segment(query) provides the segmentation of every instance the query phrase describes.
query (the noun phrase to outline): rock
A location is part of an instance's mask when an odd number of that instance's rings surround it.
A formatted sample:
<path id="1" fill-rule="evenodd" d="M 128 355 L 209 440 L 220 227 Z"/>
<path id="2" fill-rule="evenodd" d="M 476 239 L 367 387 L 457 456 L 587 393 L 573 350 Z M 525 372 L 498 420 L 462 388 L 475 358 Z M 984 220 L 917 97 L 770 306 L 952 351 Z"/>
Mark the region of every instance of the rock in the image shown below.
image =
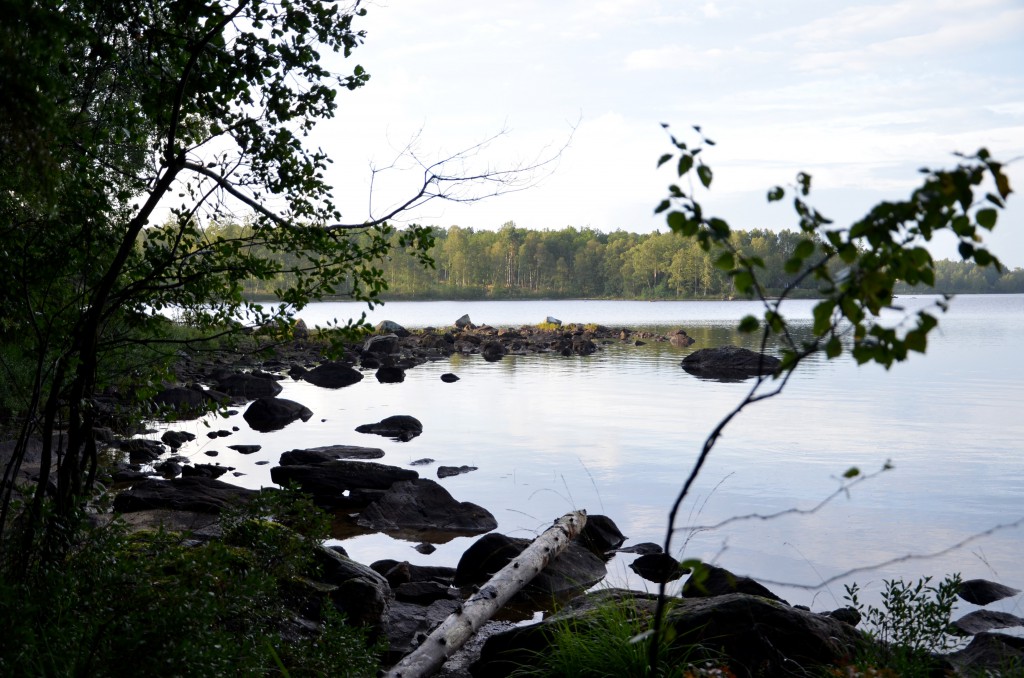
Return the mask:
<path id="1" fill-rule="evenodd" d="M 310 335 L 308 327 L 302 318 L 296 318 L 292 326 L 292 336 L 294 340 L 301 341 L 308 340 Z"/>
<path id="2" fill-rule="evenodd" d="M 955 629 L 964 635 L 974 635 L 995 629 L 1024 626 L 1024 618 L 1004 612 L 987 610 L 978 610 L 967 614 L 957 620 L 952 622 L 951 627 Z"/>
<path id="3" fill-rule="evenodd" d="M 427 581 L 411 582 L 401 584 L 393 589 L 396 600 L 425 606 L 437 600 L 458 598 L 458 591 L 442 584 Z"/>
<path id="4" fill-rule="evenodd" d="M 545 321 L 547 324 L 551 324 L 561 328 L 562 321 L 552 316 L 547 316 Z"/>
<path id="5" fill-rule="evenodd" d="M 389 466 L 373 462 L 340 460 L 304 465 L 282 465 L 271 469 L 271 481 L 283 486 L 296 482 L 302 491 L 311 494 L 315 503 L 322 508 L 360 508 L 371 502 L 378 495 L 359 491 L 366 490 L 386 490 L 399 481 L 410 481 L 419 477 L 413 470 Z"/>
<path id="6" fill-rule="evenodd" d="M 422 458 L 409 462 L 409 465 L 413 466 L 417 466 L 428 465 L 435 462 L 435 460 L 431 458 Z"/>
<path id="7" fill-rule="evenodd" d="M 449 466 L 439 466 L 437 470 L 437 475 L 439 479 L 445 478 L 467 473 L 473 471 L 478 470 L 477 467 L 464 465 L 459 467 Z"/>
<path id="8" fill-rule="evenodd" d="M 588 548 L 597 555 L 602 556 L 620 547 L 626 539 L 612 519 L 603 515 L 595 514 L 588 516 L 583 530 L 577 538 L 579 542 Z"/>
<path id="9" fill-rule="evenodd" d="M 395 334 L 387 334 L 385 335 L 371 336 L 365 340 L 362 349 L 364 353 L 380 355 L 390 355 L 396 353 L 399 349 L 399 337 Z"/>
<path id="10" fill-rule="evenodd" d="M 405 370 L 394 366 L 382 366 L 377 371 L 375 375 L 379 383 L 402 383 L 405 379 Z"/>
<path id="11" fill-rule="evenodd" d="M 762 597 L 782 603 L 789 604 L 765 587 L 749 577 L 736 575 L 723 568 L 703 563 L 703 576 L 699 577 L 695 576 L 687 580 L 682 589 L 682 596 L 688 598 L 709 597 L 720 596 L 735 592 Z"/>
<path id="12" fill-rule="evenodd" d="M 376 459 L 384 456 L 384 451 L 378 448 L 374 448 L 344 445 L 333 445 L 311 448 L 290 450 L 282 454 L 279 462 L 281 466 L 296 465 L 311 465 L 343 459 Z"/>
<path id="13" fill-rule="evenodd" d="M 191 477 L 168 481 L 149 479 L 136 484 L 131 488 L 120 493 L 114 498 L 114 511 L 123 513 L 153 509 L 167 509 L 189 511 L 204 513 L 219 513 L 224 508 L 237 506 L 246 502 L 258 492 L 254 490 L 244 489 L 215 479 L 199 477 Z"/>
<path id="14" fill-rule="evenodd" d="M 294 401 L 273 397 L 275 398 L 260 398 L 253 402 L 246 410 L 243 417 L 252 429 L 261 432 L 266 432 L 278 430 L 295 421 L 300 419 L 304 422 L 309 420 L 313 414 L 308 408 Z"/>
<path id="15" fill-rule="evenodd" d="M 181 474 L 183 468 L 181 464 L 174 461 L 168 460 L 154 466 L 154 470 L 166 479 L 171 479 Z"/>
<path id="16" fill-rule="evenodd" d="M 682 329 L 678 329 L 668 333 L 669 342 L 674 346 L 683 348 L 688 347 L 694 344 L 695 340 L 691 337 Z"/>
<path id="17" fill-rule="evenodd" d="M 657 583 L 664 583 L 676 580 L 689 573 L 689 568 L 684 568 L 678 560 L 665 553 L 642 554 L 629 564 L 629 568 L 642 578 Z"/>
<path id="18" fill-rule="evenodd" d="M 234 445 L 229 445 L 228 448 L 238 452 L 239 453 L 245 455 L 256 453 L 263 448 L 259 445 L 253 444 L 238 444 Z"/>
<path id="19" fill-rule="evenodd" d="M 822 675 L 828 666 L 842 662 L 853 653 L 862 636 L 855 629 L 834 619 L 786 606 L 760 597 L 735 593 L 712 598 L 674 599 L 666 619 L 674 641 L 663 646 L 661 655 L 667 666 L 728 657 L 731 670 L 738 676 Z M 554 629 L 566 626 L 585 626 L 588 620 L 609 607 L 636 611 L 629 614 L 636 619 L 650 619 L 657 596 L 607 588 L 574 600 L 563 610 L 541 623 L 517 628 L 491 637 L 485 643 L 478 661 L 472 668 L 472 676 L 491 678 L 506 676 L 516 669 L 533 667 L 543 661 L 548 647 L 555 637 Z"/>
<path id="20" fill-rule="evenodd" d="M 473 324 L 468 314 L 465 314 L 456 320 L 454 324 L 456 328 L 463 329 L 472 329 Z"/>
<path id="21" fill-rule="evenodd" d="M 215 479 L 225 474 L 229 469 L 225 467 L 207 464 L 195 464 L 182 467 L 181 474 L 184 477 L 199 477 Z"/>
<path id="22" fill-rule="evenodd" d="M 436 626 L 460 607 L 459 601 L 448 599 L 440 599 L 425 607 L 417 604 L 397 601 L 390 606 L 386 622 L 389 649 L 384 658 L 385 664 L 394 663 L 410 652 L 422 642 Z"/>
<path id="23" fill-rule="evenodd" d="M 857 626 L 862 619 L 861 613 L 854 607 L 847 606 L 825 613 L 825 616 L 828 616 L 853 626 Z"/>
<path id="24" fill-rule="evenodd" d="M 391 589 L 386 580 L 371 568 L 354 561 L 332 549 L 319 546 L 316 551 L 318 563 L 322 572 L 322 581 L 338 588 L 331 597 L 337 608 L 344 613 L 349 624 L 366 626 L 383 631 L 384 624 L 393 596 Z"/>
<path id="25" fill-rule="evenodd" d="M 180 447 L 185 443 L 196 439 L 195 435 L 189 432 L 168 430 L 161 436 L 161 440 L 171 448 L 176 449 Z"/>
<path id="26" fill-rule="evenodd" d="M 282 391 L 282 387 L 276 380 L 247 373 L 236 373 L 217 381 L 217 386 L 219 390 L 232 396 L 249 400 L 264 397 L 274 397 Z"/>
<path id="27" fill-rule="evenodd" d="M 326 362 L 307 372 L 302 376 L 304 380 L 317 386 L 334 389 L 345 387 L 357 383 L 363 379 L 363 375 L 348 365 L 343 363 L 331 361 Z"/>
<path id="28" fill-rule="evenodd" d="M 429 555 L 433 553 L 437 550 L 434 545 L 426 542 L 423 542 L 418 544 L 413 547 L 416 551 L 424 555 Z"/>
<path id="29" fill-rule="evenodd" d="M 604 562 L 579 543 L 574 541 L 523 589 L 525 597 L 542 598 L 560 597 L 586 589 L 603 579 L 607 572 Z M 530 540 L 509 537 L 498 532 L 482 536 L 466 550 L 458 563 L 453 585 L 460 587 L 476 584 L 482 584 L 516 557 L 530 544 Z"/>
<path id="30" fill-rule="evenodd" d="M 370 567 L 387 578 L 389 582 L 396 581 L 392 584 L 393 588 L 401 583 L 412 581 L 431 581 L 451 586 L 456 572 L 454 568 L 435 566 L 423 566 L 412 564 L 406 561 L 399 562 L 392 559 L 385 559 L 371 563 Z"/>
<path id="31" fill-rule="evenodd" d="M 446 383 L 453 383 L 459 381 L 459 377 L 452 373 L 445 373 L 440 376 L 441 380 Z"/>
<path id="32" fill-rule="evenodd" d="M 782 362 L 777 358 L 736 346 L 725 346 L 717 348 L 701 349 L 684 357 L 681 364 L 684 370 L 698 377 L 719 380 L 740 380 L 759 375 L 772 374 Z"/>
<path id="33" fill-rule="evenodd" d="M 506 354 L 505 346 L 500 341 L 491 341 L 483 345 L 481 349 L 481 355 L 483 359 L 489 362 L 496 362 L 502 359 Z"/>
<path id="34" fill-rule="evenodd" d="M 1003 675 L 1009 668 L 1024 666 L 1024 638 L 1003 634 L 983 632 L 976 635 L 970 644 L 962 650 L 947 655 L 948 660 L 958 669 L 958 675 L 967 676 L 992 676 Z M 1006 675 L 1018 675 L 1013 672 Z"/>
<path id="35" fill-rule="evenodd" d="M 478 534 L 495 529 L 498 525 L 492 514 L 485 509 L 469 502 L 458 502 L 441 486 L 428 478 L 396 482 L 381 496 L 360 513 L 356 524 L 370 529 L 388 532 L 405 531 L 428 531 L 461 534 Z"/>
<path id="36" fill-rule="evenodd" d="M 393 334 L 401 338 L 409 337 L 411 334 L 408 330 L 396 322 L 388 320 L 385 320 L 380 322 L 376 325 L 375 330 L 378 334 Z"/>
<path id="37" fill-rule="evenodd" d="M 423 429 L 422 423 L 410 415 L 394 415 L 375 423 L 358 426 L 355 430 L 361 433 L 371 433 L 391 438 L 397 441 L 406 442 L 421 434 Z"/>
<path id="38" fill-rule="evenodd" d="M 128 452 L 130 464 L 147 464 L 159 458 L 166 450 L 163 444 L 157 441 L 138 438 L 122 441 L 119 445 L 120 449 Z"/>
<path id="39" fill-rule="evenodd" d="M 632 553 L 641 554 L 662 553 L 663 551 L 662 547 L 658 544 L 650 542 L 644 542 L 639 544 L 634 545 L 624 548 L 617 549 L 616 552 L 621 553 Z"/>
<path id="40" fill-rule="evenodd" d="M 216 450 L 208 450 L 203 454 L 206 456 L 211 457 L 215 457 L 219 455 L 219 452 Z"/>
<path id="41" fill-rule="evenodd" d="M 982 606 L 1021 593 L 1016 589 L 983 579 L 975 579 L 962 582 L 958 591 L 959 597 L 968 602 Z"/>

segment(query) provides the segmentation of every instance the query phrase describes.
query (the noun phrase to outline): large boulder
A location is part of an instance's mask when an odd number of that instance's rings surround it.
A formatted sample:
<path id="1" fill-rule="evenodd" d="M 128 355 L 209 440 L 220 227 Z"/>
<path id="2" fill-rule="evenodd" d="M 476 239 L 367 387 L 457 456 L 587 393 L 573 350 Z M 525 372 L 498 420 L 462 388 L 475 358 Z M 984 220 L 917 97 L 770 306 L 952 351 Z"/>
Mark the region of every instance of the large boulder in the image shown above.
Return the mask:
<path id="1" fill-rule="evenodd" d="M 209 464 L 194 464 L 181 467 L 181 473 L 182 477 L 198 477 L 211 478 L 215 479 L 221 477 L 230 470 L 226 467 Z"/>
<path id="2" fill-rule="evenodd" d="M 682 348 L 688 347 L 695 343 L 695 340 L 686 333 L 685 330 L 677 329 L 667 335 L 671 345 Z"/>
<path id="3" fill-rule="evenodd" d="M 356 432 L 375 434 L 391 438 L 397 441 L 407 442 L 422 433 L 423 427 L 422 423 L 414 417 L 407 415 L 394 415 L 375 423 L 361 425 L 356 428 Z"/>
<path id="4" fill-rule="evenodd" d="M 728 664 L 734 674 L 742 678 L 758 676 L 823 675 L 825 667 L 845 662 L 863 638 L 852 626 L 832 618 L 788 606 L 756 596 L 735 593 L 711 598 L 672 599 L 665 624 L 673 631 L 672 642 L 662 647 L 661 656 L 667 664 L 699 662 L 705 659 Z M 652 615 L 656 601 L 655 595 L 612 589 L 607 589 L 575 600 L 559 613 L 538 624 L 523 626 L 491 637 L 485 642 L 479 661 L 471 668 L 474 676 L 492 678 L 510 675 L 514 670 L 536 666 L 555 637 L 554 630 L 568 623 L 581 629 L 607 616 L 607 608 L 613 607 L 635 621 L 640 629 Z"/>
<path id="5" fill-rule="evenodd" d="M 493 515 L 484 508 L 469 502 L 458 502 L 440 484 L 428 479 L 418 479 L 397 482 L 359 514 L 357 524 L 370 529 L 388 532 L 403 532 L 416 531 L 466 535 L 483 533 L 497 528 L 497 523 Z"/>
<path id="6" fill-rule="evenodd" d="M 735 346 L 725 346 L 716 348 L 702 349 L 694 352 L 683 358 L 681 365 L 685 371 L 698 377 L 725 381 L 746 379 L 754 376 L 771 374 L 777 370 L 781 362 L 778 358 Z"/>
<path id="7" fill-rule="evenodd" d="M 119 447 L 128 453 L 130 463 L 135 464 L 146 464 L 156 460 L 167 450 L 161 442 L 147 439 L 135 438 L 119 442 Z"/>
<path id="8" fill-rule="evenodd" d="M 321 364 L 301 376 L 304 380 L 324 388 L 336 389 L 352 385 L 362 380 L 364 375 L 347 364 L 333 361 L 329 361 Z"/>
<path id="9" fill-rule="evenodd" d="M 1005 634 L 984 632 L 977 634 L 966 648 L 948 655 L 948 659 L 958 670 L 958 675 L 967 676 L 989 676 L 1008 675 L 1020 675 L 1016 673 L 1009 673 L 1010 668 L 1024 666 L 1024 638 Z"/>
<path id="10" fill-rule="evenodd" d="M 250 373 L 236 373 L 221 379 L 217 383 L 217 389 L 229 395 L 247 400 L 251 400 L 263 397 L 272 397 L 277 395 L 283 390 L 278 381 L 270 378 L 257 376 Z"/>
<path id="11" fill-rule="evenodd" d="M 456 328 L 463 329 L 472 329 L 473 324 L 468 314 L 465 314 L 456 320 L 454 324 Z"/>
<path id="12" fill-rule="evenodd" d="M 385 355 L 395 354 L 399 348 L 399 337 L 395 334 L 387 334 L 383 335 L 371 336 L 364 342 L 363 349 L 365 353 Z"/>
<path id="13" fill-rule="evenodd" d="M 574 541 L 522 590 L 524 596 L 536 599 L 565 598 L 569 595 L 577 593 L 597 583 L 606 576 L 607 572 L 604 562 L 585 547 Z M 527 539 L 509 537 L 499 533 L 491 533 L 481 537 L 466 550 L 460 560 L 456 569 L 454 584 L 461 587 L 485 582 L 520 554 L 531 542 Z"/>
<path id="14" fill-rule="evenodd" d="M 398 323 L 390 320 L 384 320 L 375 325 L 375 331 L 379 334 L 393 334 L 402 338 L 407 337 L 411 334 L 408 330 Z"/>
<path id="15" fill-rule="evenodd" d="M 776 601 L 788 604 L 774 593 L 756 581 L 748 577 L 734 574 L 726 569 L 706 564 L 702 564 L 700 576 L 691 577 L 683 586 L 682 595 L 687 598 L 708 597 L 719 596 L 736 592 L 763 597 Z"/>
<path id="16" fill-rule="evenodd" d="M 261 432 L 267 432 L 280 429 L 297 420 L 307 421 L 312 417 L 313 412 L 298 402 L 274 397 L 266 397 L 255 400 L 244 412 L 243 417 L 252 429 Z"/>
<path id="17" fill-rule="evenodd" d="M 162 433 L 161 440 L 171 448 L 176 449 L 180 447 L 185 443 L 196 439 L 196 435 L 190 432 L 182 431 L 169 430 Z"/>
<path id="18" fill-rule="evenodd" d="M 982 606 L 1020 593 L 1021 591 L 998 583 L 980 579 L 973 579 L 962 582 L 958 590 L 958 596 L 968 602 Z"/>
<path id="19" fill-rule="evenodd" d="M 169 481 L 150 479 L 137 483 L 131 488 L 120 493 L 114 498 L 114 511 L 123 513 L 154 509 L 167 509 L 217 514 L 226 508 L 242 505 L 255 495 L 256 491 L 235 486 L 215 479 L 200 477 L 188 477 Z"/>
<path id="20" fill-rule="evenodd" d="M 605 515 L 596 514 L 588 516 L 584 527 L 577 539 L 597 555 L 604 556 L 617 549 L 623 544 L 626 538 L 612 519 Z"/>
<path id="21" fill-rule="evenodd" d="M 374 375 L 379 383 L 402 383 L 405 379 L 405 370 L 400 367 L 386 365 L 380 367 Z"/>
<path id="22" fill-rule="evenodd" d="M 302 491 L 310 494 L 317 505 L 327 509 L 344 508 L 360 508 L 397 482 L 418 479 L 417 471 L 372 462 L 340 460 L 313 464 L 277 466 L 271 469 L 271 480 L 279 485 L 298 484 Z M 379 491 L 366 493 L 365 490 Z"/>
<path id="23" fill-rule="evenodd" d="M 337 588 L 331 595 L 332 601 L 339 610 L 344 613 L 349 623 L 355 625 L 364 625 L 377 630 L 383 630 L 386 617 L 393 600 L 391 589 L 384 577 L 368 567 L 350 559 L 329 548 L 319 547 L 316 552 L 321 571 L 321 580 Z"/>

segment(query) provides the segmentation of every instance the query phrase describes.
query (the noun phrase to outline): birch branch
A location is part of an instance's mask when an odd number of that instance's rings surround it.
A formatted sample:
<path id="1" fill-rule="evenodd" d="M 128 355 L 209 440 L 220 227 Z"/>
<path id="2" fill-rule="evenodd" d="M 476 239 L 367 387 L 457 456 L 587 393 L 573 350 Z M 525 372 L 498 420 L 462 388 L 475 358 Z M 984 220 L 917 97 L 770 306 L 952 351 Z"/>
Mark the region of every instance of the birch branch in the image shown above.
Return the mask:
<path id="1" fill-rule="evenodd" d="M 586 523 L 586 512 L 581 510 L 564 515 L 529 545 L 524 551 L 498 572 L 457 610 L 446 619 L 414 650 L 407 655 L 386 673 L 386 678 L 421 678 L 431 675 L 485 623 L 566 548 L 569 543 L 581 532 Z"/>

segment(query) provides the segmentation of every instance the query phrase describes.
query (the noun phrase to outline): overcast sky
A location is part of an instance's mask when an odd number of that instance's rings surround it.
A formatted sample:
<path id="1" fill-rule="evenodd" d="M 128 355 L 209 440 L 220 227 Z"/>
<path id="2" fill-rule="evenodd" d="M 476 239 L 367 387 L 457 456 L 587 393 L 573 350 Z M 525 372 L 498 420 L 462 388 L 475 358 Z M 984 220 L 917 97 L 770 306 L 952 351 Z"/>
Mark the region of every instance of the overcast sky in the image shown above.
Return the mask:
<path id="1" fill-rule="evenodd" d="M 918 181 L 917 168 L 953 165 L 955 151 L 972 152 L 985 145 L 1000 160 L 1019 159 L 1009 167 L 1012 185 L 1024 194 L 1024 3 L 1020 0 L 915 0 L 868 2 L 729 0 L 518 1 L 514 2 L 379 0 L 366 5 L 369 14 L 358 22 L 368 36 L 346 65 L 362 64 L 372 76 L 366 88 L 339 94 L 340 115 L 320 128 L 316 141 L 336 160 L 331 173 L 347 222 L 375 216 L 406 194 L 418 174 L 397 171 L 378 173 L 369 201 L 369 166 L 385 167 L 414 137 L 419 156 L 432 161 L 505 131 L 469 168 L 504 167 L 544 158 L 570 143 L 533 189 L 468 205 L 434 202 L 404 218 L 426 224 L 494 229 L 509 221 L 526 228 L 588 227 L 646 232 L 665 225 L 652 213 L 673 177 L 670 169 L 655 170 L 657 158 L 670 149 L 662 121 L 680 133 L 696 123 L 718 144 L 704 156 L 716 177 L 706 204 L 737 228 L 796 227 L 790 207 L 766 204 L 764 193 L 772 185 L 790 183 L 801 169 L 814 175 L 814 204 L 840 224 L 852 221 L 881 199 L 906 197 Z M 1015 195 L 990 241 L 992 250 L 1012 267 L 1024 267 L 1024 195 Z M 949 243 L 935 249 L 940 256 L 956 256 Z"/>

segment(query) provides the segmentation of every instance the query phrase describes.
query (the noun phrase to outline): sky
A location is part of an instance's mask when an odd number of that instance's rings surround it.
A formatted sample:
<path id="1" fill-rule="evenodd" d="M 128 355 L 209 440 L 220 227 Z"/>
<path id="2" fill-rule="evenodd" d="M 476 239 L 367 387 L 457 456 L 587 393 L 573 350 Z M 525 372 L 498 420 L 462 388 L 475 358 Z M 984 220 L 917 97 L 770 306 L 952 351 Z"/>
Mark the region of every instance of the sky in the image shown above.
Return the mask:
<path id="1" fill-rule="evenodd" d="M 695 124 L 717 144 L 702 155 L 716 176 L 703 204 L 736 228 L 797 228 L 790 203 L 768 205 L 764 195 L 771 186 L 792 184 L 799 170 L 813 175 L 812 203 L 839 226 L 852 222 L 880 200 L 906 198 L 919 181 L 918 168 L 955 166 L 954 152 L 972 153 L 984 146 L 1007 166 L 1012 185 L 1024 194 L 1024 3 L 1020 0 L 888 0 L 877 2 L 726 0 L 518 1 L 514 2 L 374 0 L 358 23 L 367 39 L 339 69 L 361 64 L 372 76 L 364 88 L 339 93 L 339 115 L 319 127 L 313 140 L 335 159 L 329 174 L 347 222 L 378 216 L 410 196 L 423 174 L 402 150 L 410 147 L 427 164 L 495 139 L 446 169 L 464 173 L 513 168 L 551 159 L 520 191 L 467 203 L 435 201 L 403 214 L 397 222 L 494 229 L 509 221 L 528 229 L 593 228 L 603 231 L 666 231 L 663 216 L 652 214 L 674 178 L 670 166 L 656 169 L 658 157 L 672 150 L 662 122 L 681 137 Z M 986 243 L 1010 267 L 1024 267 L 1024 195 L 1015 195 Z M 936 256 L 957 258 L 951 240 L 933 246 Z"/>

